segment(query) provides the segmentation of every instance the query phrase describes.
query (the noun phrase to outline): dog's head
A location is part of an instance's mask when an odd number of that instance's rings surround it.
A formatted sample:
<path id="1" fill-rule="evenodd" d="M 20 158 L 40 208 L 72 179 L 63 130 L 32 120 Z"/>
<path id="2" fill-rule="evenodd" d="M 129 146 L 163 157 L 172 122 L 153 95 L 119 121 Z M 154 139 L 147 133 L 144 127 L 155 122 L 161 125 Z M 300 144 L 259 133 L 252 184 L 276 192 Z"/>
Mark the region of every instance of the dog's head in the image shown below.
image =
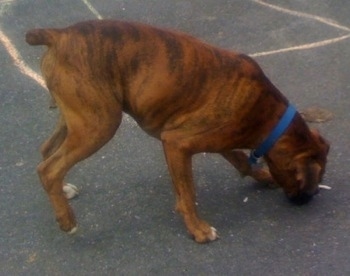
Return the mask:
<path id="1" fill-rule="evenodd" d="M 287 137 L 279 142 L 277 144 L 265 158 L 268 164 L 271 173 L 275 180 L 283 189 L 289 199 L 295 203 L 300 204 L 307 203 L 319 190 L 318 185 L 322 180 L 325 170 L 330 144 L 319 134 L 317 130 L 312 130 L 296 138 Z"/>

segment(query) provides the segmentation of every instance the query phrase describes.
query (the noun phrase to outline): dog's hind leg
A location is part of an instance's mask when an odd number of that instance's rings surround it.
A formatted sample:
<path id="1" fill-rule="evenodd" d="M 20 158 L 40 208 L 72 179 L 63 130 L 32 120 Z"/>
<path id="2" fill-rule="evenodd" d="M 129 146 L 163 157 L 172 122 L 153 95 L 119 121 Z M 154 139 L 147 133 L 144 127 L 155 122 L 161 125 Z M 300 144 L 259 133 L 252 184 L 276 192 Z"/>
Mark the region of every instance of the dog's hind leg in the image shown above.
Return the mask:
<path id="1" fill-rule="evenodd" d="M 39 164 L 38 169 L 39 175 L 44 188 L 48 194 L 56 215 L 56 218 L 62 230 L 69 232 L 74 230 L 76 226 L 76 222 L 73 212 L 63 191 L 64 178 L 69 169 L 78 162 L 86 158 L 95 152 L 107 142 L 113 135 L 115 131 L 110 131 L 109 136 L 99 134 L 105 131 L 95 126 L 89 129 L 88 129 L 84 122 L 78 123 L 75 121 L 74 127 L 68 130 L 67 137 L 57 151 L 50 156 L 50 157 Z M 80 131 L 84 128 L 84 132 Z"/>
<path id="2" fill-rule="evenodd" d="M 53 154 L 61 145 L 65 139 L 67 134 L 67 127 L 64 119 L 62 115 L 60 115 L 56 128 L 50 138 L 41 146 L 40 150 L 43 157 L 43 160 L 45 160 Z"/>
<path id="3" fill-rule="evenodd" d="M 61 114 L 54 132 L 50 138 L 41 146 L 40 150 L 43 157 L 43 160 L 45 160 L 53 154 L 61 145 L 65 139 L 67 134 L 67 128 L 66 124 L 62 115 Z M 75 197 L 79 194 L 78 189 L 75 185 L 68 183 L 64 183 L 63 190 L 67 199 L 71 199 Z"/>
<path id="4" fill-rule="evenodd" d="M 47 151 L 53 153 L 47 159 L 40 163 L 38 167 L 38 173 L 44 188 L 47 192 L 54 209 L 56 217 L 61 229 L 67 232 L 74 232 L 76 228 L 76 222 L 74 214 L 63 191 L 64 178 L 68 171 L 72 167 L 78 162 L 90 156 L 99 149 L 112 138 L 120 124 L 122 115 L 120 104 L 112 98 L 111 100 L 103 102 L 95 103 L 96 99 L 84 99 L 84 104 L 78 99 L 63 98 L 70 94 L 62 94 L 62 98 L 58 101 L 60 109 L 66 123 L 66 135 L 60 146 L 53 152 L 53 150 Z M 85 86 L 80 88 L 85 90 L 91 95 L 98 95 L 95 97 L 102 97 L 90 87 Z M 52 138 L 47 147 L 53 149 L 60 139 L 56 138 Z M 105 108 L 96 109 L 96 104 L 100 104 Z M 61 132 L 53 136 L 62 137 Z"/>

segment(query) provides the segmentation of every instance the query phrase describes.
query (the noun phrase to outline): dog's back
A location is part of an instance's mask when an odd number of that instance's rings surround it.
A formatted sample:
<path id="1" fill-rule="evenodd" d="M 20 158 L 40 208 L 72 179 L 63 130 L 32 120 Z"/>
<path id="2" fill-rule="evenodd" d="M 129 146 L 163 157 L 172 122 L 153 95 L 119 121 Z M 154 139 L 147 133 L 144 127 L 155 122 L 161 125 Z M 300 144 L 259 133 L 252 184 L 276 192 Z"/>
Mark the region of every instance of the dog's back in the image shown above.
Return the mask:
<path id="1" fill-rule="evenodd" d="M 161 130 L 175 128 L 179 123 L 186 124 L 183 120 L 179 122 L 178 117 L 185 116 L 189 126 L 197 125 L 201 120 L 204 128 L 225 121 L 233 123 L 245 121 L 259 132 L 260 125 L 247 117 L 255 113 L 268 117 L 273 110 L 275 104 L 287 103 L 286 99 L 268 80 L 258 65 L 248 56 L 216 48 L 186 34 L 179 32 L 166 30 L 142 24 L 119 21 L 98 20 L 79 23 L 64 29 L 37 29 L 29 31 L 26 36 L 27 42 L 32 45 L 43 44 L 49 46 L 49 51 L 44 57 L 42 70 L 51 91 L 54 59 L 60 66 L 86 76 L 91 76 L 88 81 L 95 81 L 104 85 L 103 91 L 111 90 L 122 103 L 123 110 L 133 116 L 143 129 L 150 134 L 159 138 Z M 251 105 L 257 101 L 269 101 L 270 109 L 263 108 L 264 102 L 257 106 Z M 278 101 L 272 103 L 268 98 L 272 96 Z M 201 118 L 206 113 L 206 119 Z"/>

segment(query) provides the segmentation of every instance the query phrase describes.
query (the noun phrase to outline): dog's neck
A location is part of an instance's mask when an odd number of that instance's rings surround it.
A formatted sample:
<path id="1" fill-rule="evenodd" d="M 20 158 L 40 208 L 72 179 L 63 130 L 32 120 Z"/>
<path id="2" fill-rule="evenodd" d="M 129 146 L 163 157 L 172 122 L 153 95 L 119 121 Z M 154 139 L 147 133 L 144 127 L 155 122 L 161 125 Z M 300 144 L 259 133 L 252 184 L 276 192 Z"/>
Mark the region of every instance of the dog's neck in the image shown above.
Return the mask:
<path id="1" fill-rule="evenodd" d="M 284 163 L 283 167 L 288 167 L 288 163 L 290 162 L 302 153 L 304 155 L 311 151 L 315 147 L 311 132 L 309 128 L 304 120 L 299 113 L 296 113 L 294 118 L 292 122 L 283 135 L 276 142 L 269 152 L 265 154 L 266 159 L 270 159 L 274 162 L 280 163 Z"/>
<path id="2" fill-rule="evenodd" d="M 256 149 L 252 150 L 249 157 L 249 161 L 251 165 L 252 165 L 256 164 L 258 160 L 270 150 L 287 129 L 291 123 L 297 111 L 296 110 L 293 105 L 289 105 L 286 110 L 284 114 L 281 118 L 278 123 L 268 136 Z"/>

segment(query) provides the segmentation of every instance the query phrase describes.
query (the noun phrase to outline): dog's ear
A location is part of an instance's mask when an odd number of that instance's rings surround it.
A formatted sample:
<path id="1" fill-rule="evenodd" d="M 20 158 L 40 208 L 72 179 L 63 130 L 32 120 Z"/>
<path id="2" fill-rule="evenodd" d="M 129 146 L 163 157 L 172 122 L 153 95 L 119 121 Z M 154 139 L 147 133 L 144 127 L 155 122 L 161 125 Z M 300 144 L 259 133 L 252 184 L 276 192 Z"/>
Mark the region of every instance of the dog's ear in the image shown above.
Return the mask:
<path id="1" fill-rule="evenodd" d="M 296 178 L 300 191 L 304 191 L 307 192 L 315 190 L 318 185 L 321 179 L 321 173 L 322 169 L 320 165 L 316 162 L 312 161 L 309 161 L 306 163 L 297 164 L 296 171 Z"/>

